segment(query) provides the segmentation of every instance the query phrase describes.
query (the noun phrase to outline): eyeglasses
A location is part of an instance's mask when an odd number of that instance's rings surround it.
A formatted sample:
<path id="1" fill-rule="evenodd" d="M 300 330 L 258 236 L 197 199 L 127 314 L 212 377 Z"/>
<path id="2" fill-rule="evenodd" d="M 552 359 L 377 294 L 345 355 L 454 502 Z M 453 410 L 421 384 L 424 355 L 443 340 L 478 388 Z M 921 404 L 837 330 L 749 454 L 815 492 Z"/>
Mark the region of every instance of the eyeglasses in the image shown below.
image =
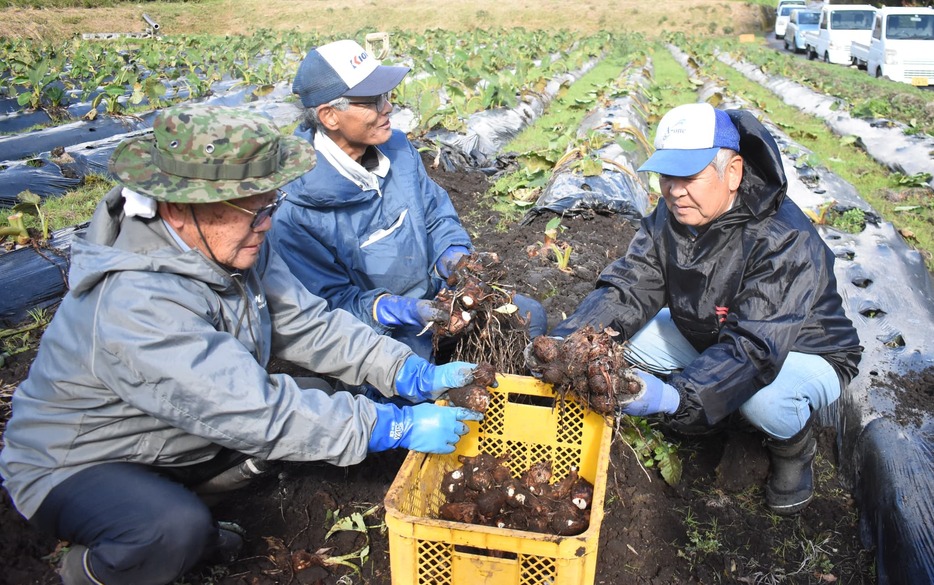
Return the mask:
<path id="1" fill-rule="evenodd" d="M 355 105 L 365 107 L 375 106 L 376 111 L 382 111 L 387 105 L 391 103 L 391 93 L 387 92 L 377 96 L 357 99 L 348 98 L 348 102 L 352 105 Z"/>
<path id="2" fill-rule="evenodd" d="M 263 223 L 266 219 L 270 218 L 286 198 L 287 194 L 281 190 L 277 190 L 277 197 L 275 201 L 256 210 L 250 210 L 225 200 L 220 202 L 222 203 L 251 215 L 253 218 L 250 224 L 250 228 L 254 230 Z"/>

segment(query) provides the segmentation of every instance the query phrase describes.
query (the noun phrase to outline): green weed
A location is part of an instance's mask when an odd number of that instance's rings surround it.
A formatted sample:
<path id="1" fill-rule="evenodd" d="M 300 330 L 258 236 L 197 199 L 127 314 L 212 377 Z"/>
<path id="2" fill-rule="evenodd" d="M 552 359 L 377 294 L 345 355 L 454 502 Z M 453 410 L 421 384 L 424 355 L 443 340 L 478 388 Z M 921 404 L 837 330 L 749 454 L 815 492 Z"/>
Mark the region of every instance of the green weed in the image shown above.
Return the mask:
<path id="1" fill-rule="evenodd" d="M 678 445 L 668 441 L 660 431 L 650 425 L 646 419 L 628 416 L 618 418 L 617 431 L 618 435 L 633 451 L 645 468 L 657 467 L 664 480 L 670 485 L 674 486 L 680 483 L 682 472 L 682 462 L 678 452 Z"/>

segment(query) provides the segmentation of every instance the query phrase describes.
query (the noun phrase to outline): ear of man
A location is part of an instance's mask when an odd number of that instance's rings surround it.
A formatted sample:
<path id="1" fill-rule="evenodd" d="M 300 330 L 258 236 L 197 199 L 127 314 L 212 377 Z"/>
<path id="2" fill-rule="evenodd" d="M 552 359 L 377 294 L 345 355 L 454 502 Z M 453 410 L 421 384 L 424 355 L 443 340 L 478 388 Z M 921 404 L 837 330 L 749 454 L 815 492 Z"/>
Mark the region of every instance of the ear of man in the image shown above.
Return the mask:
<path id="1" fill-rule="evenodd" d="M 317 112 L 320 123 L 329 131 L 335 131 L 339 129 L 339 118 L 337 114 L 338 110 L 332 106 L 325 104 L 318 106 Z"/>
<path id="2" fill-rule="evenodd" d="M 737 191 L 741 183 L 743 175 L 743 160 L 741 156 L 737 154 L 730 161 L 727 167 L 727 171 L 726 175 L 728 182 L 729 191 Z"/>

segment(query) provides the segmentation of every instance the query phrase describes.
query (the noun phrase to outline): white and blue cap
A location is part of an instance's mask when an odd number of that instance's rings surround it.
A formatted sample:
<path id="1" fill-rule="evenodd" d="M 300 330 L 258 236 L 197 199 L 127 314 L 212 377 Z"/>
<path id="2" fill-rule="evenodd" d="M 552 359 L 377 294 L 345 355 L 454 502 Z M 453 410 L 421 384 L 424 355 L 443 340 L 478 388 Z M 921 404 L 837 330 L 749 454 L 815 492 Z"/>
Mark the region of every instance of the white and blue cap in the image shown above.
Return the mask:
<path id="1" fill-rule="evenodd" d="M 300 64 L 292 85 L 292 91 L 300 97 L 302 104 L 306 107 L 315 107 L 340 97 L 364 97 L 377 96 L 388 92 L 397 86 L 409 71 L 409 67 L 399 66 L 385 66 L 357 43 L 352 40 L 339 40 L 310 50 Z"/>
<path id="2" fill-rule="evenodd" d="M 665 175 L 679 177 L 688 177 L 697 174 L 709 165 L 722 147 L 739 152 L 739 132 L 726 112 L 715 108 L 708 103 L 694 103 L 675 107 L 663 116 L 659 124 L 654 143 L 655 151 L 652 155 L 638 170 L 655 172 Z"/>

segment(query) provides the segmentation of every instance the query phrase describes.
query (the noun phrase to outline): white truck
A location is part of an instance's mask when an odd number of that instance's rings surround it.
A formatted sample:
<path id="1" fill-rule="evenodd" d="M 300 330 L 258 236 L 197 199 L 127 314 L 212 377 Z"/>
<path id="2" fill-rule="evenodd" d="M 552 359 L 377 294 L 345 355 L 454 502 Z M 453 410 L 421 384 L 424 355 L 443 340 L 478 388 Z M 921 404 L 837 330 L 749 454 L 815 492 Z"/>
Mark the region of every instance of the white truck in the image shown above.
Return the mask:
<path id="1" fill-rule="evenodd" d="M 860 68 L 864 68 L 872 75 L 918 86 L 934 85 L 934 8 L 908 7 L 884 7 L 877 11 L 870 39 L 866 42 L 853 41 L 851 45 L 851 63 Z"/>
<path id="2" fill-rule="evenodd" d="M 809 59 L 821 58 L 826 62 L 849 65 L 851 62 L 850 45 L 853 40 L 869 43 L 876 8 L 869 5 L 854 4 L 850 5 L 838 4 L 825 4 L 821 9 L 819 26 L 816 31 L 806 31 L 805 36 L 805 50 Z"/>

